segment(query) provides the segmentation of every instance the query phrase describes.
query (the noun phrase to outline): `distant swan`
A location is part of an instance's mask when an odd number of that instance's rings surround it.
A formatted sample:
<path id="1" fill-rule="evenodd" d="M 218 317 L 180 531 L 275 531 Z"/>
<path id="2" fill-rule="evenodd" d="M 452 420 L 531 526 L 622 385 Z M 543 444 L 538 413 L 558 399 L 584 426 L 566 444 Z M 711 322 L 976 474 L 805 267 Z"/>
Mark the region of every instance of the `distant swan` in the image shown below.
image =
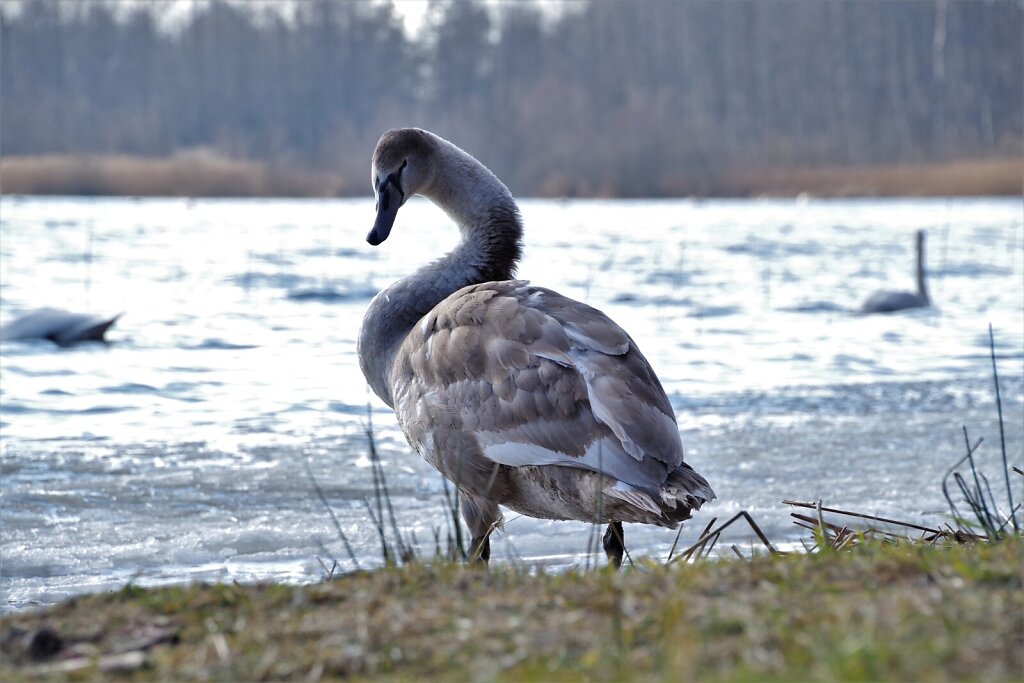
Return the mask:
<path id="1" fill-rule="evenodd" d="M 905 291 L 878 291 L 871 295 L 864 303 L 861 308 L 861 313 L 886 313 L 915 308 L 927 307 L 931 305 L 925 282 L 924 257 L 924 241 L 925 235 L 923 230 L 918 230 L 916 234 L 916 269 L 917 289 L 916 293 Z"/>
<path id="2" fill-rule="evenodd" d="M 53 308 L 41 308 L 24 314 L 0 327 L 0 340 L 9 341 L 48 340 L 61 346 L 68 346 L 85 341 L 106 341 L 105 334 L 121 315 L 106 317 L 75 313 Z"/>
<path id="3" fill-rule="evenodd" d="M 629 335 L 598 309 L 513 277 L 521 253 L 522 224 L 518 208 L 507 188 L 479 161 L 453 144 L 427 131 L 412 128 L 387 131 L 379 140 L 372 158 L 372 180 L 377 201 L 376 219 L 366 241 L 379 246 L 390 234 L 400 207 L 416 193 L 441 207 L 458 226 L 462 240 L 452 252 L 377 293 L 365 314 L 358 342 L 359 364 L 371 388 L 395 413 L 409 443 L 463 493 L 462 513 L 472 534 L 472 557 L 486 562 L 490 556 L 489 534 L 501 521 L 499 504 L 531 517 L 609 524 L 603 543 L 610 562 L 619 567 L 624 553 L 622 522 L 639 522 L 674 528 L 715 495 L 707 481 L 683 461 L 683 450 L 672 407 L 656 375 Z"/>

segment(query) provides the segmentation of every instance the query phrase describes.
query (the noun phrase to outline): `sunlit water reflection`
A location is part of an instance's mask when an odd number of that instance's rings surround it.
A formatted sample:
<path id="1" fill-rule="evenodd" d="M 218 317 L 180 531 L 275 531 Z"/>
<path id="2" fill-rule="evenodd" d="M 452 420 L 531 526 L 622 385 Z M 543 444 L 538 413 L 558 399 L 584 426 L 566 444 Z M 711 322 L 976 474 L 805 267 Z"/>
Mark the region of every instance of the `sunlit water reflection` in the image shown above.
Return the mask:
<path id="1" fill-rule="evenodd" d="M 110 332 L 111 345 L 59 349 L 47 343 L 2 345 L 0 399 L 2 439 L 2 579 L 9 610 L 135 581 L 144 585 L 204 579 L 315 581 L 332 558 L 352 567 L 307 473 L 307 465 L 329 500 L 363 567 L 381 563 L 380 545 L 364 501 L 374 496 L 365 432 L 368 403 L 399 529 L 428 555 L 447 533 L 442 481 L 405 443 L 390 411 L 368 393 L 355 358 L 355 338 L 371 294 L 454 244 L 457 233 L 436 208 L 417 200 L 404 208 L 391 239 L 375 250 L 364 243 L 373 204 L 361 201 L 279 201 L 4 199 L 0 206 L 0 294 L 4 320 L 41 305 L 124 316 Z M 996 329 L 1009 457 L 1022 461 L 1024 309 L 1024 239 L 1020 199 L 918 201 L 523 201 L 527 250 L 519 275 L 601 308 L 628 329 L 656 368 L 676 408 L 688 458 L 721 495 L 684 529 L 680 544 L 692 542 L 709 520 L 748 509 L 776 542 L 799 537 L 780 501 L 785 498 L 815 499 L 909 520 L 944 521 L 940 477 L 963 451 L 962 425 L 983 438 L 982 461 L 996 475 L 999 437 L 988 353 L 988 323 Z M 586 524 L 532 520 L 511 515 L 493 550 L 496 561 L 585 565 L 590 528 Z M 852 312 L 874 289 L 913 287 L 913 230 L 926 228 L 933 309 L 866 318 Z M 632 525 L 625 531 L 632 554 L 665 557 L 675 532 Z M 739 529 L 727 542 L 747 548 L 753 535 Z"/>

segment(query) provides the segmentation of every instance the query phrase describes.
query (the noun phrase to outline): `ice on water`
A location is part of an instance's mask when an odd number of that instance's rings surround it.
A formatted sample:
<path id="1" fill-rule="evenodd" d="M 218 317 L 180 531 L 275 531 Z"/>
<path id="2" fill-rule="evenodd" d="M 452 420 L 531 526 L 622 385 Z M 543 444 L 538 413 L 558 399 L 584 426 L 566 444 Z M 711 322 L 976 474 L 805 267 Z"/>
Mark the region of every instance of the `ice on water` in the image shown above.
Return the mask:
<path id="1" fill-rule="evenodd" d="M 2 455 L 0 569 L 8 610 L 135 582 L 145 585 L 213 579 L 314 581 L 336 557 L 342 570 L 352 565 L 306 473 L 306 463 L 329 499 L 363 567 L 381 563 L 379 542 L 365 508 L 374 491 L 365 435 L 369 408 L 399 526 L 428 556 L 447 531 L 441 480 L 405 443 L 389 410 L 368 393 L 354 356 L 357 330 L 371 293 L 453 245 L 458 235 L 441 212 L 417 199 L 402 211 L 393 238 L 376 250 L 363 242 L 372 218 L 372 201 L 283 201 L 4 199 L 0 219 L 0 300 L 3 320 L 40 305 L 123 317 L 108 335 L 113 344 L 60 349 L 46 343 L 0 345 Z M 910 520 L 942 521 L 945 507 L 938 481 L 963 450 L 962 424 L 985 442 L 980 453 L 995 473 L 999 440 L 988 356 L 988 323 L 996 329 L 1009 456 L 1021 461 L 1024 399 L 1024 237 L 1019 200 L 942 199 L 922 201 L 523 201 L 527 251 L 519 275 L 603 309 L 631 333 L 653 364 L 675 405 L 689 461 L 712 482 L 720 497 L 688 524 L 680 543 L 691 542 L 710 519 L 749 509 L 777 542 L 797 538 L 781 499 L 813 499 Z M 590 530 L 585 524 L 533 520 L 511 515 L 493 547 L 495 561 L 584 564 Z M 932 309 L 865 318 L 852 312 L 874 290 L 913 288 L 913 232 L 926 228 Z M 625 531 L 632 554 L 665 557 L 675 533 L 633 525 Z"/>

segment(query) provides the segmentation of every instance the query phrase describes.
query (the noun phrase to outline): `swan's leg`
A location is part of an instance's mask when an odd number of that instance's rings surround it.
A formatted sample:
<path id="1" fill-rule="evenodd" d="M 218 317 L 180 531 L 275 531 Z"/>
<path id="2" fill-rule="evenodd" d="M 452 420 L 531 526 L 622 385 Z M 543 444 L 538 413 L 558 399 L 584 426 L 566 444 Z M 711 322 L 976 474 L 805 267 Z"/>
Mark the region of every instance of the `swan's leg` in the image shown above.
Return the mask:
<path id="1" fill-rule="evenodd" d="M 484 564 L 488 564 L 490 556 L 490 547 L 489 534 L 482 537 L 474 537 L 471 542 L 470 549 L 470 561 L 478 561 Z"/>
<path id="2" fill-rule="evenodd" d="M 610 563 L 617 569 L 621 566 L 624 553 L 624 535 L 622 524 L 618 520 L 610 523 L 603 538 L 603 546 Z"/>
<path id="3" fill-rule="evenodd" d="M 461 507 L 463 516 L 470 531 L 472 539 L 468 549 L 470 561 L 477 561 L 487 564 L 490 557 L 490 545 L 489 538 L 492 531 L 500 524 L 501 516 L 497 504 L 490 500 L 466 496 L 468 497 L 463 498 Z"/>

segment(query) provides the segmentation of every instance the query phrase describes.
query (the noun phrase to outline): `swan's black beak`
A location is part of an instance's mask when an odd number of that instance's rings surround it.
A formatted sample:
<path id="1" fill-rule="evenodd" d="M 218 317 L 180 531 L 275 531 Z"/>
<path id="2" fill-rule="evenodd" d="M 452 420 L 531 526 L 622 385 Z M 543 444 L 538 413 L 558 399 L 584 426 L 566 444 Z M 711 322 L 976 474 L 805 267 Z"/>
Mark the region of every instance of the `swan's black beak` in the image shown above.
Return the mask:
<path id="1" fill-rule="evenodd" d="M 398 210 L 404 202 L 405 196 L 400 184 L 401 170 L 406 166 L 404 162 L 398 172 L 387 177 L 378 191 L 377 212 L 375 223 L 367 237 L 367 242 L 375 247 L 387 239 L 393 226 Z"/>
<path id="2" fill-rule="evenodd" d="M 376 220 L 373 227 L 367 236 L 367 242 L 373 246 L 377 246 L 386 240 L 390 233 L 397 216 L 398 210 L 402 204 L 400 192 L 392 184 L 388 183 L 378 193 Z"/>

